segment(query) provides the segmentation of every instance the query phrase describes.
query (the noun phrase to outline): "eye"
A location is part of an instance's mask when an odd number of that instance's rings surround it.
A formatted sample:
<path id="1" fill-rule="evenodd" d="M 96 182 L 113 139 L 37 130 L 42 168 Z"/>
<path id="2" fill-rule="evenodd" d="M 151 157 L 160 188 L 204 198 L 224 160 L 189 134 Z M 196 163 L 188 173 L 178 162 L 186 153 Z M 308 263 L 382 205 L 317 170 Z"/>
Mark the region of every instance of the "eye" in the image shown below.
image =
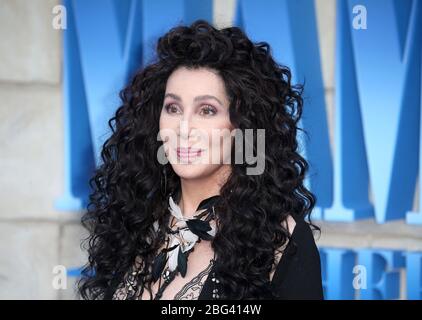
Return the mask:
<path id="1" fill-rule="evenodd" d="M 217 113 L 217 111 L 213 106 L 209 105 L 205 105 L 205 107 L 201 109 L 201 114 L 206 115 L 206 116 L 213 115 Z"/>
<path id="2" fill-rule="evenodd" d="M 178 108 L 176 104 L 172 103 L 168 104 L 165 107 L 166 112 L 171 114 L 172 113 L 176 113 L 178 112 Z"/>

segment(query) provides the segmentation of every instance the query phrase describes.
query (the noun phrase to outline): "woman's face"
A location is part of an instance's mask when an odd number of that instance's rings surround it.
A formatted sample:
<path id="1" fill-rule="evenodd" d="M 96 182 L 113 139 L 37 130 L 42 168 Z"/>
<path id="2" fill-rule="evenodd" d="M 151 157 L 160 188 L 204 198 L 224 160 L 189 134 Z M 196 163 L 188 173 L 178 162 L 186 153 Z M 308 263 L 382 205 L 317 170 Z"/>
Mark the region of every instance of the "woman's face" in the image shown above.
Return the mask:
<path id="1" fill-rule="evenodd" d="M 224 168 L 230 167 L 230 155 L 232 139 L 230 135 L 233 128 L 229 118 L 229 101 L 222 78 L 213 71 L 206 68 L 189 69 L 185 67 L 179 67 L 170 76 L 167 81 L 163 105 L 160 117 L 160 136 L 163 142 L 165 153 L 175 172 L 183 179 L 194 179 L 203 178 L 214 174 Z"/>

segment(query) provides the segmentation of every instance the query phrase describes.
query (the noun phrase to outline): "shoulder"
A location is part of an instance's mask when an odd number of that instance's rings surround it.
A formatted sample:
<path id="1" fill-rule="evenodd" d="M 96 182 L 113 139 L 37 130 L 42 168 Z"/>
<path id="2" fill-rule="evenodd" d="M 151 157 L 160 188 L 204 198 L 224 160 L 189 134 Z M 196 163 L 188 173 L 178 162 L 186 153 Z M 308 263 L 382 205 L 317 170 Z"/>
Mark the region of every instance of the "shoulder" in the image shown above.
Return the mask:
<path id="1" fill-rule="evenodd" d="M 293 243 L 301 247 L 302 251 L 306 249 L 308 249 L 312 251 L 317 248 L 314 236 L 314 233 L 311 228 L 311 225 L 306 221 L 302 218 L 296 217 L 295 220 L 295 228 L 292 234 L 292 239 L 291 237 L 292 243 Z"/>
<path id="2" fill-rule="evenodd" d="M 288 242 L 281 247 L 276 250 L 275 255 L 275 259 L 274 264 L 272 270 L 270 274 L 270 281 L 271 281 L 274 275 L 276 268 L 276 267 L 279 263 L 284 251 L 285 251 L 288 244 Z M 291 236 L 294 232 L 294 230 L 296 226 L 296 220 L 291 216 L 293 215 L 288 215 L 287 219 L 283 220 L 281 224 L 284 228 L 286 228 Z"/>
<path id="3" fill-rule="evenodd" d="M 323 299 L 322 287 L 321 266 L 319 251 L 316 244 L 313 232 L 309 223 L 302 218 L 295 218 L 294 230 L 291 234 L 291 238 L 283 253 L 280 261 L 277 266 L 272 283 L 276 288 L 278 293 L 283 297 L 287 299 Z"/>

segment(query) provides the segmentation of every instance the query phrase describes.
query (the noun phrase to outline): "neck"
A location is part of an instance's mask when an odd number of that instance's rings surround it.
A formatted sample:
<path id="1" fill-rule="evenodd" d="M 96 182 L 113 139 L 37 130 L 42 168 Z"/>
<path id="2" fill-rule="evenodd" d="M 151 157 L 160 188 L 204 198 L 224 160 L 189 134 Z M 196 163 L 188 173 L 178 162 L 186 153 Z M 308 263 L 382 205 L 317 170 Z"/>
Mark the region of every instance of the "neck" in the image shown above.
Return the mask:
<path id="1" fill-rule="evenodd" d="M 195 213 L 197 208 L 201 202 L 203 200 L 212 196 L 219 195 L 221 187 L 223 182 L 225 182 L 223 177 L 227 178 L 228 177 L 222 173 L 227 172 L 227 168 L 223 168 L 216 174 L 210 177 L 206 177 L 199 179 L 185 179 L 181 178 L 181 196 L 179 206 L 183 213 L 184 217 L 192 217 Z"/>

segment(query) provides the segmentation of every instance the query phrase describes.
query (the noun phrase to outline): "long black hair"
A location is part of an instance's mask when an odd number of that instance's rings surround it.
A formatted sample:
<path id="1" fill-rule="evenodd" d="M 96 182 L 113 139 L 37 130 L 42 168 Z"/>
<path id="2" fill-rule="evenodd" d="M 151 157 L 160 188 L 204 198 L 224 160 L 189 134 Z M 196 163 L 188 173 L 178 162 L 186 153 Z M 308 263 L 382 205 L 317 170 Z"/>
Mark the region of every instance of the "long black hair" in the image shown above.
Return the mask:
<path id="1" fill-rule="evenodd" d="M 219 223 L 212 245 L 217 257 L 216 271 L 223 290 L 220 298 L 239 299 L 258 299 L 272 295 L 269 284 L 269 274 L 275 261 L 275 250 L 283 246 L 290 238 L 288 231 L 282 224 L 290 214 L 297 219 L 308 219 L 308 223 L 319 230 L 309 219 L 317 198 L 303 185 L 309 164 L 298 152 L 297 134 L 299 129 L 298 124 L 303 108 L 303 84 L 292 85 L 290 69 L 274 61 L 269 44 L 265 42 L 253 43 L 239 27 L 217 29 L 204 20 L 198 20 L 188 26 L 178 25 L 158 39 L 155 60 L 134 74 L 130 82 L 120 93 L 122 103 L 109 123 L 112 133 L 103 146 L 101 153 L 102 163 L 89 181 L 92 191 L 87 209 L 81 221 L 90 233 L 84 243 L 89 255 L 88 263 L 84 267 L 78 285 L 80 295 L 85 299 L 107 299 L 136 261 L 140 261 L 139 283 L 151 285 L 152 277 L 149 270 L 165 239 L 163 228 L 156 232 L 152 226 L 156 218 L 163 227 L 168 223 L 167 201 L 169 192 L 180 189 L 180 179 L 169 164 L 164 166 L 157 161 L 157 153 L 163 142 L 156 138 L 159 131 L 159 121 L 167 79 L 176 68 L 183 66 L 189 68 L 208 68 L 217 72 L 223 80 L 230 100 L 229 113 L 231 123 L 240 130 L 265 128 L 265 171 L 258 175 L 247 175 L 247 164 L 232 161 L 230 177 L 220 190 L 221 200 L 216 212 Z M 167 178 L 167 192 L 163 195 L 160 183 L 164 168 Z"/>

